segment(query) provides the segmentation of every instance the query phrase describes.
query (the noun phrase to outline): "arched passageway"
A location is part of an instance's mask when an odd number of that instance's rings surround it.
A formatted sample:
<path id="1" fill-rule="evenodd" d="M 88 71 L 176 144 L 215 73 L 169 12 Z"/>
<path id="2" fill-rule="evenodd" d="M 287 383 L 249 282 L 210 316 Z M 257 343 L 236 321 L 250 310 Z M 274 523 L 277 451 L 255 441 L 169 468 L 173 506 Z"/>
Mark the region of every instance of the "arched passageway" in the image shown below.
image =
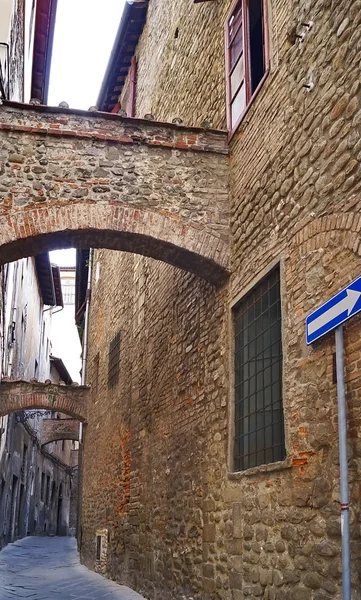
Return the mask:
<path id="1" fill-rule="evenodd" d="M 44 419 L 42 425 L 40 442 L 42 446 L 57 441 L 68 440 L 79 441 L 79 421 L 75 419 Z"/>
<path id="2" fill-rule="evenodd" d="M 221 283 L 227 275 L 229 267 L 229 218 L 227 184 L 228 178 L 227 136 L 225 132 L 188 128 L 142 120 L 126 119 L 113 115 L 25 105 L 6 102 L 0 109 L 0 143 L 4 159 L 0 164 L 0 264 L 51 249 L 69 247 L 99 247 L 136 253 L 155 258 L 191 272 L 213 283 Z"/>
<path id="3" fill-rule="evenodd" d="M 83 386 L 67 386 L 48 383 L 2 380 L 0 387 L 0 416 L 15 412 L 20 412 L 24 410 L 39 409 L 52 410 L 60 412 L 70 416 L 80 421 L 85 422 L 87 418 L 87 406 L 89 391 L 90 388 Z"/>

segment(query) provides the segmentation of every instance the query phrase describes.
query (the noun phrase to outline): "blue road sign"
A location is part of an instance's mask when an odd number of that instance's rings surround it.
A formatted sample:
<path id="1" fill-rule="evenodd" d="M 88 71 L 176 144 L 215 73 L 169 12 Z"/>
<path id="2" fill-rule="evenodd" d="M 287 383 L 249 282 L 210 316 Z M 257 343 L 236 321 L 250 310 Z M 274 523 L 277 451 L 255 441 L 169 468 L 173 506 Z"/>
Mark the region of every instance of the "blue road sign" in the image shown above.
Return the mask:
<path id="1" fill-rule="evenodd" d="M 316 310 L 306 317 L 306 343 L 310 344 L 341 324 L 357 313 L 361 310 L 361 277 L 359 277 Z"/>

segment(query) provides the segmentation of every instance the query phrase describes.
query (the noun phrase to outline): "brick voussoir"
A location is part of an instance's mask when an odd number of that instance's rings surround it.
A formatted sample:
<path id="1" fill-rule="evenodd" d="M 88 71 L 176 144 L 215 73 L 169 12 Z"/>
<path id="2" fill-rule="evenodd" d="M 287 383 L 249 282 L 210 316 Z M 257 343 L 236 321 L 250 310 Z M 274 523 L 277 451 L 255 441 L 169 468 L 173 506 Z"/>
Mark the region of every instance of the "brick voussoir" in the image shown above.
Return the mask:
<path id="1" fill-rule="evenodd" d="M 0 416 L 10 413 L 35 408 L 62 412 L 82 421 L 86 421 L 87 417 L 87 405 L 90 387 L 84 386 L 62 386 L 49 383 L 31 382 L 20 380 L 2 380 L 0 384 Z"/>

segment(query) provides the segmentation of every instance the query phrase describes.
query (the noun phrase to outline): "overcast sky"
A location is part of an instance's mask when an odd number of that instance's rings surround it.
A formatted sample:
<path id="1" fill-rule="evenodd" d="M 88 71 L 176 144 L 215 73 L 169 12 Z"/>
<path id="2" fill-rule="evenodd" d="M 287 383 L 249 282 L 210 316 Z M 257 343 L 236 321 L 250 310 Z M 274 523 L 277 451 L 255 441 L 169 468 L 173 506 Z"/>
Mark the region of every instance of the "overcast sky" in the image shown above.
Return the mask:
<path id="1" fill-rule="evenodd" d="M 67 101 L 71 108 L 80 108 L 86 110 L 96 102 L 121 17 L 124 5 L 124 0 L 58 0 L 50 81 L 48 104 L 56 106 L 62 101 Z"/>
<path id="2" fill-rule="evenodd" d="M 48 105 L 56 106 L 62 101 L 66 101 L 71 108 L 78 108 L 87 110 L 90 106 L 95 105 L 123 10 L 124 0 L 58 0 L 49 90 Z M 61 266 L 75 266 L 75 250 L 51 251 L 51 261 Z"/>

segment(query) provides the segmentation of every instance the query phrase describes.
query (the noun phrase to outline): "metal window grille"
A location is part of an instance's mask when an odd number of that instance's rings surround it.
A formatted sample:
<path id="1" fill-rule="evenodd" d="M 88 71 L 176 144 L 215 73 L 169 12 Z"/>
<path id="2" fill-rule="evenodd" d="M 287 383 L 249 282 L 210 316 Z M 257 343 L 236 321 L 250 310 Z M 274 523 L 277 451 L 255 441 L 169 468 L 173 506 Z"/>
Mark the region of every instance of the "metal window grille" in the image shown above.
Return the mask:
<path id="1" fill-rule="evenodd" d="M 120 332 L 118 332 L 110 343 L 109 348 L 108 373 L 108 388 L 112 388 L 117 384 L 119 380 L 120 364 L 120 343 L 121 341 L 120 336 Z"/>
<path id="2" fill-rule="evenodd" d="M 284 427 L 282 397 L 282 357 L 280 279 L 279 268 L 276 268 L 254 288 L 234 309 L 235 339 L 235 426 L 234 467 L 237 472 L 263 464 L 274 462 L 285 459 Z"/>

